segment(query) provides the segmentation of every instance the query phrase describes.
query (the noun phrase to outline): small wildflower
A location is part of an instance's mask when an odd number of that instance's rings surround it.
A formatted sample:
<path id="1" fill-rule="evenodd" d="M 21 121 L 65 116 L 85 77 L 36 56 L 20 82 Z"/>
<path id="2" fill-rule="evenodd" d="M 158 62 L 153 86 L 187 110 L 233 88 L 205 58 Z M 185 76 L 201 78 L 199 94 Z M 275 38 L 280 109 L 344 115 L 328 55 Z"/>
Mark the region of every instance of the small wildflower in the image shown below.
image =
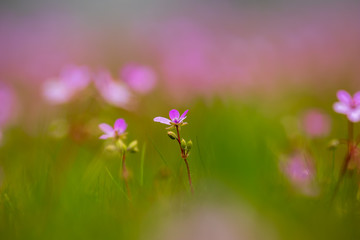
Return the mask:
<path id="1" fill-rule="evenodd" d="M 105 148 L 106 151 L 111 152 L 117 152 L 120 154 L 121 162 L 120 176 L 124 181 L 128 199 L 131 199 L 131 194 L 128 182 L 130 180 L 132 173 L 126 168 L 126 157 L 127 153 L 135 153 L 139 151 L 138 146 L 138 141 L 134 140 L 128 144 L 125 142 L 127 125 L 124 119 L 120 119 L 122 118 L 116 120 L 113 127 L 105 123 L 99 124 L 99 128 L 105 133 L 99 139 L 106 139 L 111 138 L 113 139 L 112 143 Z"/>
<path id="2" fill-rule="evenodd" d="M 179 110 L 173 109 L 169 112 L 169 115 L 170 119 L 169 119 L 162 117 L 155 117 L 154 120 L 155 122 L 159 122 L 168 125 L 174 125 L 181 126 L 187 124 L 186 122 L 182 122 L 186 119 L 186 114 L 187 114 L 189 110 L 187 110 L 180 116 Z"/>
<path id="3" fill-rule="evenodd" d="M 338 113 L 347 115 L 347 117 L 350 121 L 355 123 L 360 121 L 360 91 L 356 93 L 355 93 L 353 97 L 347 92 L 343 90 L 339 90 L 337 93 L 337 97 L 339 101 L 340 102 L 336 102 L 333 106 L 334 111 Z"/>
<path id="4" fill-rule="evenodd" d="M 176 129 L 176 133 L 172 132 L 173 131 L 168 131 L 167 134 L 172 140 L 176 140 L 179 145 L 181 153 L 181 157 L 184 161 L 186 165 L 188 175 L 188 179 L 190 188 L 192 194 L 194 193 L 194 189 L 193 189 L 190 170 L 187 158 L 188 158 L 190 149 L 191 149 L 192 145 L 192 143 L 190 139 L 187 143 L 185 139 L 180 137 L 180 132 L 181 128 L 180 127 L 188 123 L 184 122 L 184 121 L 189 110 L 187 110 L 180 116 L 179 110 L 173 109 L 169 112 L 169 115 L 170 119 L 169 119 L 162 117 L 156 117 L 153 119 L 155 122 L 159 122 L 171 126 L 166 129 Z"/>
<path id="5" fill-rule="evenodd" d="M 125 134 L 125 130 L 126 132 L 127 125 L 124 119 L 117 119 L 115 122 L 114 127 L 111 126 L 105 123 L 99 124 L 99 128 L 106 134 L 101 135 L 100 138 L 101 139 L 105 139 L 112 138 L 123 137 Z"/>

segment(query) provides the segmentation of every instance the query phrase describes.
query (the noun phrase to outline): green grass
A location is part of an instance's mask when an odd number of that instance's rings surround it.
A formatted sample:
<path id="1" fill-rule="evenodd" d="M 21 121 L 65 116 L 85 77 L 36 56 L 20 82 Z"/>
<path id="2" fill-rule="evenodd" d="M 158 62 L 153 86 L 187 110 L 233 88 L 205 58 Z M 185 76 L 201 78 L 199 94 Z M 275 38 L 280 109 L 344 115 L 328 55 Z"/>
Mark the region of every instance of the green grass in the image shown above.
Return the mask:
<path id="1" fill-rule="evenodd" d="M 335 202 L 331 204 L 331 188 L 328 183 L 329 172 L 332 156 L 326 149 L 329 137 L 316 142 L 304 140 L 318 164 L 318 180 L 321 192 L 318 197 L 306 197 L 296 192 L 278 170 L 279 153 L 287 153 L 295 147 L 285 134 L 281 119 L 286 115 L 294 115 L 302 108 L 306 108 L 306 103 L 287 112 L 288 105 L 281 106 L 275 111 L 269 111 L 270 104 L 254 102 L 243 103 L 233 100 L 224 101 L 215 99 L 210 105 L 198 100 L 189 106 L 188 125 L 182 128 L 182 136 L 195 142 L 189 160 L 195 188 L 195 196 L 190 194 L 184 165 L 177 144 L 168 138 L 164 125 L 152 122 L 153 117 L 166 114 L 171 107 L 157 104 L 141 113 L 131 113 L 97 105 L 87 112 L 84 117 L 78 117 L 76 106 L 66 110 L 66 118 L 70 125 L 76 124 L 75 132 L 62 139 L 53 139 L 47 132 L 48 121 L 32 135 L 20 127 L 14 127 L 5 132 L 6 140 L 0 151 L 0 165 L 3 169 L 4 175 L 0 190 L 0 239 L 153 239 L 157 231 L 151 229 L 170 217 L 182 215 L 202 204 L 210 202 L 225 207 L 240 208 L 245 205 L 256 214 L 259 226 L 263 223 L 271 228 L 277 239 L 356 239 L 360 238 L 359 217 L 359 202 L 356 197 L 357 187 L 355 175 L 347 177 Z M 130 184 L 132 195 L 131 200 L 126 195 L 123 182 L 119 174 L 121 163 L 119 156 L 105 151 L 106 142 L 97 139 L 99 133 L 91 122 L 112 122 L 119 117 L 123 117 L 128 121 L 129 140 L 138 139 L 140 146 L 140 153 L 128 155 L 127 164 L 132 173 Z M 343 137 L 342 119 L 334 116 L 334 130 L 331 135 Z M 336 154 L 336 171 L 339 167 L 344 149 L 340 148 Z M 77 128 L 85 128 L 85 135 L 77 133 Z"/>

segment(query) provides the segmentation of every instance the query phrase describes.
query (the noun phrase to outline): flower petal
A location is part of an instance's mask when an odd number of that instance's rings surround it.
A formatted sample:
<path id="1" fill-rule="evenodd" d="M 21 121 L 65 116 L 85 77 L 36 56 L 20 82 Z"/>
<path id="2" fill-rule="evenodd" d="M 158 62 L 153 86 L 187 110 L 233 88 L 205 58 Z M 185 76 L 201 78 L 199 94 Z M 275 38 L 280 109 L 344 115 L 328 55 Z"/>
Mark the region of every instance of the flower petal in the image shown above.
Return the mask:
<path id="1" fill-rule="evenodd" d="M 351 111 L 348 115 L 347 113 L 347 116 L 350 121 L 355 123 L 360 121 L 360 109 L 356 109 L 358 110 Z"/>
<path id="2" fill-rule="evenodd" d="M 127 125 L 124 119 L 117 119 L 115 122 L 114 126 L 114 130 L 121 134 L 121 133 L 125 132 L 125 131 L 127 127 Z"/>
<path id="3" fill-rule="evenodd" d="M 333 106 L 334 111 L 341 114 L 349 114 L 347 113 L 351 112 L 351 110 L 348 105 L 342 102 L 336 102 Z"/>
<path id="4" fill-rule="evenodd" d="M 173 109 L 169 112 L 169 116 L 172 121 L 175 119 L 179 119 L 180 115 L 181 114 L 177 111 L 179 110 Z"/>
<path id="5" fill-rule="evenodd" d="M 184 112 L 180 117 L 180 119 L 181 121 L 185 119 L 187 114 L 189 110 L 188 108 L 185 112 L 184 110 Z"/>
<path id="6" fill-rule="evenodd" d="M 163 117 L 156 117 L 153 119 L 155 122 L 159 122 L 167 125 L 172 125 L 170 124 L 171 120 Z"/>
<path id="7" fill-rule="evenodd" d="M 344 90 L 339 90 L 337 93 L 337 98 L 338 98 L 340 102 L 348 104 L 351 104 L 352 100 L 352 98 L 350 94 Z"/>
<path id="8" fill-rule="evenodd" d="M 105 123 L 101 123 L 103 124 L 99 124 L 99 127 L 104 133 L 109 134 L 113 132 L 114 130 L 111 126 Z"/>
<path id="9" fill-rule="evenodd" d="M 360 91 L 359 91 L 355 93 L 353 99 L 355 101 L 356 105 L 360 105 Z"/>
<path id="10" fill-rule="evenodd" d="M 99 139 L 105 139 L 113 137 L 112 136 L 108 134 L 104 134 L 100 136 Z"/>

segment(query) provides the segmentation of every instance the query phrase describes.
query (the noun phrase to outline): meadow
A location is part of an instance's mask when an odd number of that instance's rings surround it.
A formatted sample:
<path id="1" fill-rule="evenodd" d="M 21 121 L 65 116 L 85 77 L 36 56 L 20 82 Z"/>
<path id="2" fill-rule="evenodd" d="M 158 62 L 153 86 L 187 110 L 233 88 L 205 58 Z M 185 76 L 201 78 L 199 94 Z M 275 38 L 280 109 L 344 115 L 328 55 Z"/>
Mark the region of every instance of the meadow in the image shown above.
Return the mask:
<path id="1" fill-rule="evenodd" d="M 189 240 L 293 239 L 360 239 L 359 135 L 360 107 L 357 61 L 357 41 L 360 37 L 353 20 L 357 19 L 353 5 L 341 5 L 345 10 L 332 18 L 337 5 L 328 8 L 322 15 L 314 9 L 304 12 L 313 18 L 305 18 L 294 9 L 290 17 L 282 11 L 258 9 L 254 12 L 268 13 L 260 18 L 249 9 L 232 9 L 218 5 L 194 10 L 186 3 L 189 19 L 181 18 L 157 25 L 142 20 L 115 30 L 115 26 L 87 28 L 75 38 L 72 34 L 83 27 L 77 20 L 50 15 L 24 17 L 1 14 L 0 36 L 5 36 L 0 60 L 0 239 L 90 239 Z M 241 19 L 251 23 L 247 30 L 235 30 L 224 23 L 246 24 Z M 207 17 L 218 10 L 219 26 L 209 28 L 213 21 Z M 185 119 L 170 112 L 176 108 L 181 114 L 188 109 Z M 343 30 L 340 20 L 350 24 L 348 33 Z M 55 26 L 60 27 L 58 32 L 47 31 Z M 238 19 L 238 12 L 250 14 Z M 33 32 L 27 30 L 27 24 L 34 26 Z M 177 36 L 171 35 L 171 29 L 176 29 Z M 170 120 L 155 119 L 160 116 Z M 290 23 L 281 25 L 288 18 Z M 60 37 L 67 32 L 68 38 Z M 121 35 L 125 40 L 117 41 Z"/>

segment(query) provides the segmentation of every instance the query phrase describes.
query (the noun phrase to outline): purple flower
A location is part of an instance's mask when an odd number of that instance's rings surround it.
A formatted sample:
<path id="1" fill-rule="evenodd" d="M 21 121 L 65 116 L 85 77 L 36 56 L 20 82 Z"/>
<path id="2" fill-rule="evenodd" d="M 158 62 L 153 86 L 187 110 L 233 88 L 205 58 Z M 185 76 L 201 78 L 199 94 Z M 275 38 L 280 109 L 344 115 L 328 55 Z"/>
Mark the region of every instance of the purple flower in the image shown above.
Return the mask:
<path id="1" fill-rule="evenodd" d="M 359 122 L 360 120 L 360 91 L 356 93 L 355 93 L 353 97 L 347 92 L 343 90 L 339 90 L 337 93 L 337 97 L 339 101 L 340 102 L 337 102 L 333 105 L 334 111 L 338 113 L 347 115 L 349 121 L 354 122 Z"/>
<path id="2" fill-rule="evenodd" d="M 149 67 L 136 64 L 127 64 L 121 69 L 121 73 L 120 74 L 122 79 L 129 85 L 131 89 L 140 94 L 145 94 L 150 92 L 154 87 L 157 81 L 156 76 L 153 70 Z"/>
<path id="3" fill-rule="evenodd" d="M 127 125 L 124 119 L 117 119 L 114 124 L 114 127 L 111 126 L 105 123 L 103 123 L 99 124 L 99 128 L 105 133 L 103 135 L 98 138 L 103 139 L 105 139 L 118 137 L 124 134 L 127 127 Z"/>
<path id="4" fill-rule="evenodd" d="M 182 125 L 187 123 L 183 122 L 186 117 L 186 115 L 189 110 L 187 110 L 180 116 L 179 110 L 173 109 L 169 112 L 169 115 L 170 119 L 169 119 L 162 117 L 155 117 L 154 120 L 155 122 L 159 122 L 168 125 Z"/>

